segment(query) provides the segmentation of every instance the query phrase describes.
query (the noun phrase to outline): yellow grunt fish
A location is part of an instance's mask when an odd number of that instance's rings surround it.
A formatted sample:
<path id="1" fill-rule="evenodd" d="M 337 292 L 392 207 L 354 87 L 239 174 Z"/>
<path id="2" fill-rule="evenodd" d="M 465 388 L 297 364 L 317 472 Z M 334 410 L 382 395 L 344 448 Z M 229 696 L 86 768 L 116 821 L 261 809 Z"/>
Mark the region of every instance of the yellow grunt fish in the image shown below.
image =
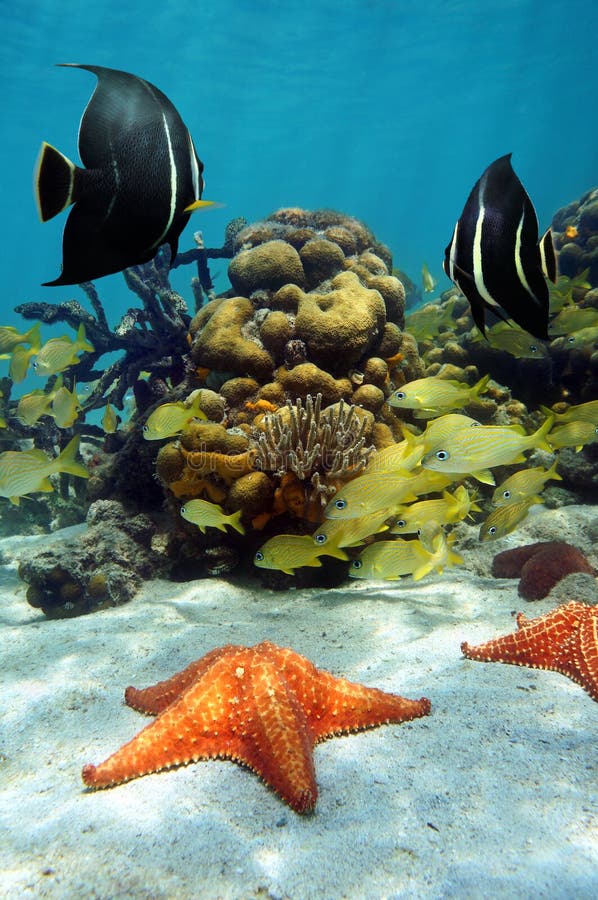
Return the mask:
<path id="1" fill-rule="evenodd" d="M 528 499 L 533 499 L 537 502 L 542 502 L 538 495 L 548 480 L 563 480 L 556 470 L 559 459 L 555 459 L 551 467 L 547 470 L 542 467 L 526 468 L 512 474 L 495 489 L 492 498 L 492 503 L 496 506 L 506 506 Z"/>
<path id="2" fill-rule="evenodd" d="M 469 474 L 481 481 L 491 484 L 495 483 L 492 475 L 488 470 L 494 467 L 524 461 L 523 451 L 539 448 L 551 452 L 551 447 L 546 440 L 554 420 L 549 416 L 537 431 L 530 435 L 522 434 L 508 426 L 481 426 L 473 428 L 466 427 L 451 434 L 446 442 L 440 442 L 423 457 L 421 465 L 435 471 L 457 474 Z"/>
<path id="3" fill-rule="evenodd" d="M 433 277 L 428 268 L 426 262 L 422 266 L 422 282 L 425 293 L 433 292 L 437 284 L 437 280 Z"/>
<path id="4" fill-rule="evenodd" d="M 257 567 L 278 570 L 290 575 L 294 575 L 295 569 L 303 567 L 318 567 L 322 565 L 318 557 L 326 554 L 325 548 L 320 548 L 315 544 L 311 535 L 279 534 L 269 539 L 254 555 L 254 563 Z"/>
<path id="5" fill-rule="evenodd" d="M 540 408 L 545 414 L 554 418 L 555 425 L 576 421 L 584 421 L 598 424 L 598 400 L 592 400 L 579 404 L 570 406 L 564 413 L 555 413 L 547 407 L 541 406 Z"/>
<path id="6" fill-rule="evenodd" d="M 567 346 L 569 349 L 586 347 L 590 348 L 595 346 L 598 341 L 598 325 L 592 325 L 594 326 L 581 328 L 570 335 L 567 341 Z"/>
<path id="7" fill-rule="evenodd" d="M 412 575 L 416 581 L 433 571 L 442 572 L 446 566 L 463 563 L 463 559 L 450 549 L 455 539 L 454 535 L 447 536 L 439 527 L 431 530 L 428 536 L 429 545 L 425 546 L 420 540 L 403 540 L 399 538 L 392 541 L 379 541 L 371 544 L 362 551 L 359 557 L 352 562 L 349 571 L 350 578 L 376 578 L 384 580 L 396 580 L 405 575 Z"/>
<path id="8" fill-rule="evenodd" d="M 201 390 L 196 390 L 184 401 L 168 402 L 157 407 L 149 416 L 143 428 L 143 433 L 145 440 L 158 440 L 179 434 L 194 418 L 208 420 L 201 408 Z"/>
<path id="9" fill-rule="evenodd" d="M 77 418 L 81 407 L 76 390 L 76 385 L 71 392 L 64 386 L 60 386 L 54 393 L 51 405 L 51 412 L 56 424 L 60 428 L 67 428 L 72 426 Z"/>
<path id="10" fill-rule="evenodd" d="M 457 413 L 449 413 L 438 417 L 428 423 L 424 432 L 419 436 L 419 440 L 424 450 L 424 454 L 439 443 L 446 439 L 457 430 L 468 426 L 475 427 L 480 426 L 481 422 L 471 417 Z"/>
<path id="11" fill-rule="evenodd" d="M 589 421 L 575 420 L 563 424 L 558 426 L 551 431 L 547 437 L 547 441 L 554 450 L 558 450 L 567 447 L 574 447 L 577 451 L 581 450 L 584 445 L 596 443 L 598 440 L 598 424 Z"/>
<path id="12" fill-rule="evenodd" d="M 39 347 L 41 343 L 41 325 L 39 322 L 26 332 L 20 333 L 13 326 L 0 326 L 0 353 L 2 356 L 10 354 L 16 347 L 22 344 L 34 344 Z"/>
<path id="13" fill-rule="evenodd" d="M 386 520 L 392 517 L 392 509 L 381 509 L 361 518 L 347 519 L 329 519 L 320 525 L 312 536 L 315 543 L 324 549 L 326 555 L 337 556 L 331 550 L 338 550 L 338 558 L 349 559 L 339 548 L 346 547 L 352 547 L 360 545 L 367 537 L 387 530 Z"/>
<path id="14" fill-rule="evenodd" d="M 58 456 L 51 460 L 43 451 L 36 449 L 21 451 L 7 451 L 0 454 L 0 496 L 9 498 L 12 503 L 19 505 L 19 498 L 31 493 L 53 491 L 52 485 L 49 480 L 50 475 L 58 473 L 67 473 L 79 477 L 88 478 L 89 474 L 83 465 L 75 460 L 79 445 L 79 436 L 75 436 Z"/>
<path id="15" fill-rule="evenodd" d="M 80 360 L 77 354 L 81 352 L 94 352 L 94 347 L 86 338 L 84 323 L 80 323 L 75 340 L 66 335 L 48 340 L 39 351 L 33 366 L 37 375 L 45 377 L 58 373 L 73 365 L 78 364 Z"/>
<path id="16" fill-rule="evenodd" d="M 553 320 L 549 323 L 548 330 L 550 337 L 568 335 L 586 328 L 598 325 L 598 310 L 592 307 L 580 308 L 575 305 L 563 308 Z"/>
<path id="17" fill-rule="evenodd" d="M 412 540 L 406 541 L 399 538 L 391 541 L 378 541 L 371 544 L 362 551 L 358 558 L 352 561 L 349 570 L 349 577 L 362 579 L 373 578 L 385 580 L 396 580 L 405 575 L 409 575 L 426 561 L 426 551 L 418 540 Z"/>
<path id="18" fill-rule="evenodd" d="M 369 459 L 365 470 L 366 474 L 381 473 L 386 473 L 390 474 L 399 470 L 404 471 L 409 471 L 419 464 L 424 451 L 418 440 L 418 436 L 413 435 L 405 429 L 405 433 L 409 434 L 408 438 L 398 443 L 392 444 L 374 453 Z"/>
<path id="19" fill-rule="evenodd" d="M 412 573 L 413 580 L 417 581 L 434 570 L 441 575 L 445 567 L 464 563 L 463 558 L 458 554 L 453 552 L 451 548 L 456 539 L 456 534 L 447 535 L 438 524 L 429 522 L 424 525 L 421 531 L 420 542 L 425 559 Z"/>
<path id="20" fill-rule="evenodd" d="M 428 522 L 435 522 L 441 525 L 454 523 L 468 517 L 471 512 L 477 512 L 482 510 L 475 502 L 475 494 L 470 496 L 466 488 L 462 485 L 456 488 L 454 495 L 445 490 L 441 499 L 422 500 L 408 506 L 404 506 L 395 511 L 398 519 L 390 530 L 391 534 L 409 534 L 418 533 Z"/>
<path id="21" fill-rule="evenodd" d="M 17 418 L 24 424 L 28 426 L 33 426 L 44 415 L 48 414 L 56 393 L 62 386 L 62 376 L 58 376 L 52 390 L 47 392 L 41 389 L 36 389 L 22 396 L 18 401 L 16 413 Z"/>
<path id="22" fill-rule="evenodd" d="M 487 340 L 492 348 L 506 352 L 518 359 L 548 359 L 548 352 L 545 344 L 527 332 L 505 322 L 501 322 L 486 331 Z M 475 342 L 483 342 L 485 337 L 475 328 L 476 334 L 471 338 Z"/>
<path id="23" fill-rule="evenodd" d="M 107 402 L 101 422 L 103 428 L 105 433 L 110 434 L 116 432 L 118 425 L 118 417 L 114 409 L 109 402 Z"/>
<path id="24" fill-rule="evenodd" d="M 22 344 L 15 347 L 11 355 L 9 369 L 9 375 L 14 383 L 20 383 L 25 379 L 32 359 L 36 356 L 40 349 L 41 343 L 41 337 L 40 326 L 32 328 L 30 333 L 32 337 L 31 345 L 27 348 Z"/>
<path id="25" fill-rule="evenodd" d="M 496 540 L 508 534 L 517 528 L 520 523 L 527 517 L 529 510 L 537 501 L 537 497 L 530 497 L 523 500 L 495 508 L 481 526 L 479 533 L 479 541 L 484 542 Z"/>
<path id="26" fill-rule="evenodd" d="M 230 526 L 241 534 L 245 534 L 245 530 L 240 520 L 242 511 L 238 510 L 230 515 L 225 514 L 220 505 L 201 499 L 194 499 L 187 502 L 180 510 L 181 516 L 186 520 L 198 526 L 201 532 L 205 534 L 208 527 L 215 528 L 226 533 L 226 526 Z"/>
<path id="27" fill-rule="evenodd" d="M 415 380 L 407 383 L 391 394 L 387 401 L 390 406 L 403 409 L 408 409 L 420 411 L 446 411 L 464 406 L 486 390 L 491 377 L 487 374 L 471 387 L 464 383 L 436 377 L 429 377 Z"/>

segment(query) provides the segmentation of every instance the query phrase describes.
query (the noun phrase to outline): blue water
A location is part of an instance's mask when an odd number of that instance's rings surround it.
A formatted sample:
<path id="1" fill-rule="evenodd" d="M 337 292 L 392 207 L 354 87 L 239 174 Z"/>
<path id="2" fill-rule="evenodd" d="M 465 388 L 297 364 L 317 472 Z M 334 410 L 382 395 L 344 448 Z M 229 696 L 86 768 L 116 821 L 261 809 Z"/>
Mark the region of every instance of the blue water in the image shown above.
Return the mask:
<path id="1" fill-rule="evenodd" d="M 595 46 L 592 35 L 598 34 L 598 4 L 593 0 L 572 0 L 567 4 L 534 0 L 408 2 L 339 0 L 221 0 L 217 2 L 105 0 L 78 6 L 64 0 L 15 4 L 0 0 L 0 25 L 2 32 L 3 139 L 0 145 L 3 210 L 2 259 L 3 323 L 22 324 L 11 308 L 23 300 L 84 298 L 79 288 L 41 288 L 40 283 L 59 275 L 64 214 L 44 226 L 38 221 L 31 190 L 32 173 L 41 140 L 46 139 L 75 160 L 78 121 L 96 83 L 90 73 L 53 67 L 59 61 L 94 63 L 128 70 L 157 84 L 175 103 L 189 128 L 205 166 L 206 196 L 224 203 L 224 208 L 195 214 L 181 240 L 181 250 L 191 245 L 192 230 L 202 228 L 208 246 L 221 245 L 225 223 L 239 215 L 253 221 L 281 206 L 334 207 L 363 219 L 394 252 L 395 263 L 418 281 L 423 260 L 446 287 L 441 271 L 442 253 L 471 186 L 491 160 L 512 150 L 514 166 L 536 204 L 542 229 L 547 226 L 554 211 L 598 183 L 598 117 L 596 113 Z M 97 285 L 113 318 L 132 303 L 121 276 L 111 276 Z M 227 286 L 225 263 L 216 265 L 219 289 Z M 175 274 L 174 283 L 188 295 L 185 272 Z"/>

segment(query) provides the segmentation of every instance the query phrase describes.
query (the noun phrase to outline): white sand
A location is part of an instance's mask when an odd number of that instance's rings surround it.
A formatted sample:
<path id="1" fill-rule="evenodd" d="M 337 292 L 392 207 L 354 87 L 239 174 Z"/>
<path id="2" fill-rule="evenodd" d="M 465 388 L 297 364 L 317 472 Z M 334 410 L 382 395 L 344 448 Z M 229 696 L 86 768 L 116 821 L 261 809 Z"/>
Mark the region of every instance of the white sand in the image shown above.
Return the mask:
<path id="1" fill-rule="evenodd" d="M 556 673 L 463 660 L 460 641 L 479 642 L 514 629 L 513 611 L 521 609 L 533 617 L 557 605 L 551 597 L 530 605 L 517 596 L 516 582 L 481 576 L 494 552 L 557 533 L 569 537 L 598 515 L 596 508 L 579 507 L 535 516 L 534 524 L 494 545 L 466 552 L 468 565 L 418 583 L 353 582 L 339 590 L 270 592 L 259 587 L 211 579 L 183 585 L 149 582 L 130 605 L 81 618 L 50 622 L 28 605 L 14 566 L 0 568 L 2 681 L 0 696 L 0 898 L 183 900 L 206 898 L 525 897 L 594 899 L 598 894 L 598 705 L 578 686 Z M 168 676 L 212 648 L 228 642 L 252 644 L 264 638 L 292 647 L 333 673 L 414 698 L 427 695 L 433 703 L 430 717 L 327 741 L 314 750 L 320 794 L 315 815 L 297 816 L 250 772 L 228 761 L 210 761 L 142 778 L 104 792 L 86 793 L 79 777 L 83 763 L 101 761 L 147 723 L 122 702 L 126 685 L 144 686 Z M 0 540 L 5 552 L 39 539 Z"/>

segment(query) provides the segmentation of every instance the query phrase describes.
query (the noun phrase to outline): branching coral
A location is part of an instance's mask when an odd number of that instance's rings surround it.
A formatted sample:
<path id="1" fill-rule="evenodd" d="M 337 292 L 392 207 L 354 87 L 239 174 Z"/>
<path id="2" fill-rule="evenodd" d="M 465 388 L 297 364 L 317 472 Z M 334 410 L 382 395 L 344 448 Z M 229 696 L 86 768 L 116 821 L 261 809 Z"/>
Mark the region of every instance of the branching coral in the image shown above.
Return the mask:
<path id="1" fill-rule="evenodd" d="M 320 496 L 322 503 L 335 490 L 334 486 L 326 484 L 324 480 L 343 479 L 353 476 L 363 469 L 374 446 L 366 446 L 367 416 L 358 417 L 355 406 L 341 401 L 321 411 L 322 396 L 319 392 L 314 400 L 309 394 L 304 405 L 300 397 L 294 404 L 289 400 L 284 408 L 278 412 L 264 417 L 261 432 L 254 432 L 252 445 L 255 452 L 254 467 L 263 471 L 271 471 L 281 477 L 288 472 L 292 472 L 302 481 L 310 480 L 315 494 Z"/>

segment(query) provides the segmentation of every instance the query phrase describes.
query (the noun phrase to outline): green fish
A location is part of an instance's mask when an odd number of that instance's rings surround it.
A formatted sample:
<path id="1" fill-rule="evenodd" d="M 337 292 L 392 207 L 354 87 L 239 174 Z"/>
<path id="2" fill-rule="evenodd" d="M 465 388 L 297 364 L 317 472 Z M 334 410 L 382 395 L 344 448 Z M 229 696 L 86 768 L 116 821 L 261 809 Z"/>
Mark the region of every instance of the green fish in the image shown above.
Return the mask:
<path id="1" fill-rule="evenodd" d="M 444 326 L 445 322 L 445 312 L 440 304 L 436 303 L 428 303 L 425 306 L 407 314 L 405 318 L 405 328 L 418 342 L 434 339 L 440 332 L 440 328 Z"/>
<path id="2" fill-rule="evenodd" d="M 548 352 L 545 344 L 527 332 L 505 322 L 501 322 L 485 332 L 491 347 L 508 353 L 517 359 L 548 359 Z M 473 337 L 474 342 L 482 342 L 484 339 L 481 333 L 476 329 L 477 334 Z"/>
<path id="3" fill-rule="evenodd" d="M 467 427 L 452 434 L 446 442 L 439 443 L 423 457 L 421 465 L 434 471 L 456 474 L 471 475 L 484 483 L 495 484 L 494 479 L 489 470 L 494 467 L 524 461 L 523 453 L 528 450 L 539 449 L 553 451 L 546 438 L 553 424 L 553 419 L 549 416 L 537 431 L 530 435 L 522 434 L 508 426 L 481 426 L 473 428 Z"/>
<path id="4" fill-rule="evenodd" d="M 558 276 L 556 283 L 549 285 L 549 290 L 550 312 L 554 313 L 560 310 L 567 304 L 575 305 L 574 292 L 580 290 L 587 290 L 591 288 L 591 284 L 587 280 L 591 268 L 587 268 L 573 278 L 563 275 Z"/>
<path id="5" fill-rule="evenodd" d="M 79 445 L 79 436 L 75 436 L 58 456 L 51 459 L 42 450 L 35 449 L 20 451 L 7 451 L 0 454 L 0 496 L 8 498 L 12 503 L 18 505 L 20 497 L 37 492 L 47 492 L 53 490 L 48 476 L 59 473 L 66 473 L 88 479 L 89 474 L 83 465 L 75 460 Z"/>
<path id="6" fill-rule="evenodd" d="M 485 542 L 496 540 L 508 534 L 517 528 L 520 523 L 527 517 L 529 510 L 537 501 L 537 497 L 529 497 L 514 503 L 498 507 L 492 512 L 480 527 L 479 540 Z"/>
<path id="7" fill-rule="evenodd" d="M 254 563 L 257 567 L 278 570 L 290 575 L 294 575 L 295 569 L 303 567 L 319 567 L 323 564 L 319 560 L 320 555 L 327 555 L 325 550 L 316 545 L 311 535 L 279 534 L 269 539 L 254 555 Z"/>
<path id="8" fill-rule="evenodd" d="M 187 502 L 180 510 L 181 516 L 186 520 L 198 526 L 201 532 L 205 534 L 208 527 L 216 528 L 221 531 L 226 532 L 226 526 L 230 526 L 242 535 L 246 533 L 241 521 L 242 510 L 238 510 L 230 515 L 225 514 L 220 505 L 201 499 L 194 499 Z"/>
<path id="9" fill-rule="evenodd" d="M 557 336 L 568 335 L 579 330 L 594 326 L 598 324 L 598 310 L 591 307 L 581 308 L 575 305 L 564 307 L 553 320 L 549 324 L 548 329 L 550 336 Z"/>
<path id="10" fill-rule="evenodd" d="M 547 440 L 554 451 L 567 447 L 574 447 L 577 451 L 581 450 L 584 445 L 596 443 L 598 440 L 598 425 L 592 422 L 580 420 L 565 423 L 556 427 L 548 434 Z"/>
<path id="11" fill-rule="evenodd" d="M 84 323 L 80 323 L 75 340 L 67 335 L 51 339 L 44 344 L 39 351 L 33 366 L 37 375 L 45 377 L 61 372 L 72 365 L 78 364 L 80 360 L 77 354 L 81 352 L 94 352 L 94 347 L 86 338 Z"/>
<path id="12" fill-rule="evenodd" d="M 157 407 L 149 416 L 143 428 L 143 433 L 145 440 L 158 440 L 175 436 L 181 432 L 194 419 L 208 420 L 201 408 L 201 390 L 196 390 L 184 401 L 168 402 Z"/>
<path id="13" fill-rule="evenodd" d="M 440 378 L 434 376 L 415 380 L 407 383 L 391 394 L 387 401 L 390 406 L 402 409 L 408 409 L 432 413 L 459 408 L 469 403 L 486 390 L 491 376 L 487 374 L 472 387 L 457 381 Z"/>
<path id="14" fill-rule="evenodd" d="M 574 348 L 593 347 L 598 341 L 598 325 L 594 325 L 589 327 L 585 327 L 572 333 L 567 341 L 567 345 L 570 349 Z"/>
<path id="15" fill-rule="evenodd" d="M 405 433 L 409 435 L 408 439 L 388 446 L 374 453 L 369 459 L 365 470 L 366 474 L 382 473 L 391 474 L 397 470 L 410 471 L 419 463 L 424 451 L 417 441 L 417 437 L 405 429 Z"/>
<path id="16" fill-rule="evenodd" d="M 424 454 L 439 443 L 441 443 L 446 440 L 456 431 L 469 426 L 476 427 L 481 424 L 479 421 L 463 414 L 455 413 L 448 413 L 432 420 L 428 423 L 424 432 L 419 438 L 423 449 Z"/>
<path id="17" fill-rule="evenodd" d="M 548 470 L 542 467 L 526 468 L 516 472 L 510 476 L 495 489 L 491 500 L 495 506 L 504 506 L 534 498 L 536 502 L 542 502 L 538 495 L 548 480 L 563 480 L 556 470 L 558 459 L 556 459 Z"/>

